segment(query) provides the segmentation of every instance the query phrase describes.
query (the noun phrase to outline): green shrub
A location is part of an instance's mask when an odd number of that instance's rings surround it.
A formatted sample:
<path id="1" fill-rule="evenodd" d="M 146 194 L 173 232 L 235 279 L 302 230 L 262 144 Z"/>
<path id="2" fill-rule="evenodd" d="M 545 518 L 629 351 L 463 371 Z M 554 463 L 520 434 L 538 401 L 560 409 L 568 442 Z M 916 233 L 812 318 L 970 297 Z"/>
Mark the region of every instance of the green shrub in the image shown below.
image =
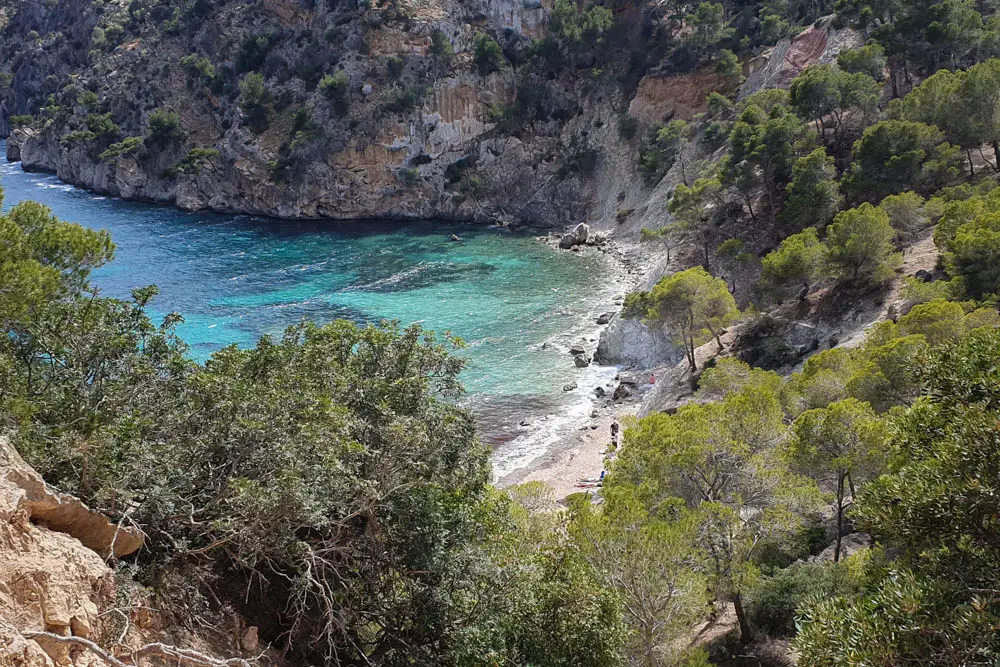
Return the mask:
<path id="1" fill-rule="evenodd" d="M 386 60 L 386 66 L 389 76 L 395 79 L 400 77 L 405 67 L 405 62 L 401 57 L 393 55 L 388 57 Z"/>
<path id="2" fill-rule="evenodd" d="M 9 121 L 12 127 L 21 127 L 29 125 L 34 121 L 34 117 L 30 115 L 17 115 L 9 117 Z"/>
<path id="3" fill-rule="evenodd" d="M 417 107 L 422 101 L 427 91 L 426 87 L 418 85 L 401 87 L 391 89 L 388 93 L 384 103 L 384 107 L 387 111 L 399 113 L 405 112 Z"/>
<path id="4" fill-rule="evenodd" d="M 619 116 L 617 123 L 617 128 L 619 137 L 626 140 L 630 140 L 634 138 L 638 130 L 638 120 L 626 113 Z"/>
<path id="5" fill-rule="evenodd" d="M 411 186 L 416 184 L 420 178 L 419 170 L 415 168 L 406 168 L 398 170 L 397 177 L 402 184 L 406 186 Z"/>
<path id="6" fill-rule="evenodd" d="M 95 109 L 99 104 L 99 96 L 94 92 L 89 90 L 85 90 L 77 96 L 77 103 L 89 110 Z"/>
<path id="7" fill-rule="evenodd" d="M 499 102 L 488 105 L 486 115 L 487 121 L 498 125 L 508 119 L 509 115 L 509 110 L 508 106 L 500 102 Z"/>
<path id="8" fill-rule="evenodd" d="M 747 597 L 746 610 L 751 623 L 757 629 L 769 635 L 779 637 L 793 637 L 796 630 L 795 622 L 797 610 L 803 602 L 815 596 L 830 597 L 852 593 L 854 586 L 846 565 L 804 563 L 800 562 L 762 578 Z"/>
<path id="9" fill-rule="evenodd" d="M 151 146 L 163 148 L 181 140 L 183 136 L 179 114 L 166 109 L 156 109 L 149 116 L 147 120 L 148 127 L 147 136 L 148 142 Z"/>
<path id="10" fill-rule="evenodd" d="M 260 69 L 264 62 L 272 47 L 271 37 L 268 35 L 261 34 L 259 35 L 249 35 L 244 38 L 241 44 L 235 60 L 235 64 L 237 72 L 248 72 Z"/>
<path id="11" fill-rule="evenodd" d="M 96 135 L 94 133 L 87 130 L 75 130 L 65 134 L 60 138 L 60 142 L 63 146 L 68 147 L 92 142 L 96 139 Z"/>
<path id="12" fill-rule="evenodd" d="M 142 137 L 138 136 L 126 137 L 122 142 L 112 144 L 104 151 L 99 156 L 102 161 L 112 161 L 124 155 L 136 155 L 143 147 L 144 142 Z"/>
<path id="13" fill-rule="evenodd" d="M 491 37 L 483 33 L 478 33 L 474 40 L 474 53 L 473 60 L 480 74 L 484 76 L 501 70 L 505 62 L 502 50 L 499 44 Z"/>
<path id="14" fill-rule="evenodd" d="M 622 311 L 622 318 L 645 318 L 649 312 L 651 305 L 651 296 L 649 292 L 639 291 L 627 294 L 624 300 Z"/>
<path id="15" fill-rule="evenodd" d="M 454 55 L 454 50 L 450 41 L 446 34 L 439 29 L 435 29 L 431 35 L 431 41 L 430 52 L 432 56 L 446 63 L 450 61 Z"/>
<path id="16" fill-rule="evenodd" d="M 267 105 L 271 100 L 271 94 L 266 85 L 262 74 L 255 72 L 250 72 L 242 78 L 239 85 L 240 97 L 240 102 L 247 114 L 248 123 L 253 131 L 260 133 L 267 129 L 268 125 Z"/>
<path id="17" fill-rule="evenodd" d="M 166 176 L 170 177 L 177 174 L 194 175 L 198 175 L 206 163 L 210 163 L 219 158 L 219 151 L 215 149 L 197 148 L 192 148 L 183 159 L 166 172 Z"/>
<path id="18" fill-rule="evenodd" d="M 92 114 L 87 115 L 87 127 L 90 133 L 92 133 L 94 140 L 104 143 L 110 143 L 116 140 L 120 133 L 120 128 L 111 118 L 111 114 Z"/>
<path id="19" fill-rule="evenodd" d="M 193 80 L 210 81 L 216 77 L 216 69 L 210 60 L 206 57 L 195 54 L 191 54 L 180 59 L 180 64 L 187 75 Z"/>
<path id="20" fill-rule="evenodd" d="M 343 70 L 339 70 L 332 74 L 323 76 L 318 85 L 319 90 L 327 100 L 334 102 L 342 102 L 346 100 L 348 96 L 350 81 L 348 74 Z"/>

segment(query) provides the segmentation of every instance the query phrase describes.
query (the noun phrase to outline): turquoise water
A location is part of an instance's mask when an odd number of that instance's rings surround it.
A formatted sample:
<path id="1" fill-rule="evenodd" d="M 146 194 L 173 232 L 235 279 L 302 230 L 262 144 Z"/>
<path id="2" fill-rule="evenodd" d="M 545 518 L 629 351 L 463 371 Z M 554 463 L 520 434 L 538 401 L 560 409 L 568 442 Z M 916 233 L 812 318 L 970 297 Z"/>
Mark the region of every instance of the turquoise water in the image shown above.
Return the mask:
<path id="1" fill-rule="evenodd" d="M 156 315 L 177 310 L 186 318 L 179 332 L 201 361 L 225 344 L 253 345 L 262 334 L 279 334 L 285 327 L 306 318 L 321 322 L 342 318 L 364 323 L 392 319 L 453 333 L 466 341 L 469 366 L 462 376 L 486 438 L 496 446 L 495 465 L 499 474 L 518 467 L 543 452 L 559 431 L 590 410 L 589 389 L 606 377 L 608 369 L 575 369 L 566 349 L 573 341 L 595 337 L 594 313 L 607 309 L 610 296 L 605 278 L 610 266 L 602 254 L 559 252 L 529 237 L 481 227 L 451 225 L 438 222 L 414 223 L 288 222 L 233 215 L 185 213 L 171 208 L 104 198 L 66 185 L 50 175 L 24 173 L 18 164 L 4 164 L 0 173 L 7 207 L 29 198 L 49 206 L 62 219 L 109 231 L 117 247 L 116 260 L 96 273 L 95 282 L 106 295 L 126 298 L 134 287 L 155 283 L 161 292 L 152 305 Z M 525 418 L 544 426 L 527 430 L 517 426 Z M 576 380 L 581 389 L 563 393 L 563 386 Z M 461 243 L 449 240 L 452 233 L 462 236 Z"/>

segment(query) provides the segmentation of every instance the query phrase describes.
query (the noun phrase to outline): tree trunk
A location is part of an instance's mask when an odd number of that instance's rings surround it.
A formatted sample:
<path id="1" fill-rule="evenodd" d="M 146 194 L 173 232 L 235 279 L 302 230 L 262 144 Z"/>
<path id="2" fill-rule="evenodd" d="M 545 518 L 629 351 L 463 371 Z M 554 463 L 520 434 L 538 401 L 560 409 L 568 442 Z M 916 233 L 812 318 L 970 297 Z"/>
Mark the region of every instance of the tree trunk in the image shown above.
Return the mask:
<path id="1" fill-rule="evenodd" d="M 967 158 L 970 171 L 970 176 L 975 177 L 975 167 L 972 156 L 971 151 L 971 147 L 966 149 L 967 154 Z"/>
<path id="2" fill-rule="evenodd" d="M 848 489 L 849 487 L 851 493 L 852 503 L 856 500 L 857 495 L 855 485 L 851 473 L 848 471 L 846 474 L 848 485 Z"/>
<path id="3" fill-rule="evenodd" d="M 709 331 L 715 340 L 717 344 L 718 348 L 718 352 L 721 353 L 724 351 L 724 347 L 721 341 L 720 334 L 712 326 L 708 326 Z M 734 290 L 735 288 L 735 282 L 734 284 Z"/>
<path id="4" fill-rule="evenodd" d="M 753 632 L 743 606 L 742 597 L 740 592 L 735 592 L 732 598 L 740 629 L 742 643 L 747 644 L 753 641 Z"/>
<path id="5" fill-rule="evenodd" d="M 1000 143 L 995 138 L 992 143 L 993 148 L 995 157 L 996 165 L 996 169 L 1000 172 Z"/>
<path id="6" fill-rule="evenodd" d="M 837 515 L 836 538 L 834 557 L 834 563 L 839 562 L 842 543 L 843 513 L 843 497 L 845 474 L 841 471 L 838 475 L 837 494 Z"/>

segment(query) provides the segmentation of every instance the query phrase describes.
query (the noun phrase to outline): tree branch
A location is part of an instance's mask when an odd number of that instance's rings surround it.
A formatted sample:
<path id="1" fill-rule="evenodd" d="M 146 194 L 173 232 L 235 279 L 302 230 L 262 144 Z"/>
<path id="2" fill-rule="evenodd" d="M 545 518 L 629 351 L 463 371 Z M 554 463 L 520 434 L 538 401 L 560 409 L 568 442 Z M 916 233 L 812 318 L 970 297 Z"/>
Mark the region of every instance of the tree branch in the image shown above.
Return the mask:
<path id="1" fill-rule="evenodd" d="M 26 631 L 21 634 L 28 639 L 41 639 L 61 644 L 75 645 L 88 649 L 99 658 L 113 667 L 136 667 L 141 659 L 151 657 L 160 657 L 180 665 L 189 665 L 195 667 L 250 667 L 250 661 L 240 658 L 218 659 L 194 650 L 180 648 L 160 643 L 147 644 L 133 651 L 127 656 L 120 658 L 113 655 L 91 640 L 74 636 L 63 636 L 48 632 L 34 631 Z"/>

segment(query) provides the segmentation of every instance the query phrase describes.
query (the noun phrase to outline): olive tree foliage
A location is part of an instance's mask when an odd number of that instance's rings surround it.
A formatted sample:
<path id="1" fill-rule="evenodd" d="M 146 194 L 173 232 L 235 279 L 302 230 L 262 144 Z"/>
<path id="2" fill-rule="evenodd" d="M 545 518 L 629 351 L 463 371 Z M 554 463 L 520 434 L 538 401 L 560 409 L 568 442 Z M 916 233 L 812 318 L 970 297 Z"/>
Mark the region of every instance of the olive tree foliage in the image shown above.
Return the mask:
<path id="1" fill-rule="evenodd" d="M 0 216 L 0 317 L 5 333 L 0 344 L 0 418 L 25 458 L 52 483 L 120 523 L 141 528 L 148 539 L 135 564 L 136 577 L 155 592 L 159 604 L 198 616 L 239 614 L 261 629 L 263 639 L 312 664 L 444 665 L 542 664 L 613 665 L 620 659 L 623 634 L 619 604 L 590 567 L 552 533 L 547 550 L 529 533 L 516 508 L 489 489 L 488 452 L 477 440 L 472 416 L 457 406 L 463 360 L 451 354 L 459 341 L 390 323 L 362 328 L 348 322 L 290 327 L 279 339 L 265 337 L 252 349 L 225 348 L 198 366 L 174 332 L 177 314 L 154 326 L 145 310 L 156 288 L 137 289 L 131 302 L 100 297 L 88 282 L 90 271 L 110 260 L 114 251 L 108 235 L 58 221 L 43 206 L 25 203 Z"/>
<path id="2" fill-rule="evenodd" d="M 998 539 L 995 518 L 998 514 L 996 480 L 1000 478 L 1000 461 L 996 447 L 996 411 L 1000 405 L 998 369 L 1000 365 L 1000 333 L 994 329 L 980 331 L 942 347 L 922 360 L 917 371 L 924 389 L 922 398 L 911 408 L 895 417 L 890 425 L 890 471 L 868 485 L 859 498 L 856 520 L 898 554 L 893 562 L 873 558 L 866 569 L 867 583 L 861 595 L 812 600 L 802 611 L 796 649 L 807 664 L 825 666 L 916 663 L 937 666 L 992 664 L 1000 647 L 995 629 L 1000 620 Z"/>
<path id="3" fill-rule="evenodd" d="M 645 508 L 630 488 L 607 492 L 605 510 L 599 511 L 588 501 L 575 503 L 572 507 L 573 515 L 569 530 L 582 558 L 593 568 L 598 577 L 620 600 L 629 633 L 625 651 L 630 665 L 649 667 L 673 663 L 679 652 L 677 639 L 704 615 L 706 581 L 701 569 L 702 555 L 696 543 L 695 522 L 683 513 L 658 512 L 654 514 Z"/>
<path id="4" fill-rule="evenodd" d="M 450 655 L 436 664 L 477 667 L 488 667 L 499 664 L 527 664 L 596 667 L 626 665 L 625 643 L 629 635 L 621 603 L 614 590 L 603 583 L 605 572 L 591 566 L 586 550 L 568 533 L 564 514 L 551 511 L 555 503 L 550 487 L 536 481 L 498 491 L 490 491 L 480 518 L 488 558 L 471 558 L 455 561 L 456 572 L 465 567 L 465 583 L 457 592 L 456 600 L 465 600 L 469 622 L 462 623 L 451 638 Z"/>

